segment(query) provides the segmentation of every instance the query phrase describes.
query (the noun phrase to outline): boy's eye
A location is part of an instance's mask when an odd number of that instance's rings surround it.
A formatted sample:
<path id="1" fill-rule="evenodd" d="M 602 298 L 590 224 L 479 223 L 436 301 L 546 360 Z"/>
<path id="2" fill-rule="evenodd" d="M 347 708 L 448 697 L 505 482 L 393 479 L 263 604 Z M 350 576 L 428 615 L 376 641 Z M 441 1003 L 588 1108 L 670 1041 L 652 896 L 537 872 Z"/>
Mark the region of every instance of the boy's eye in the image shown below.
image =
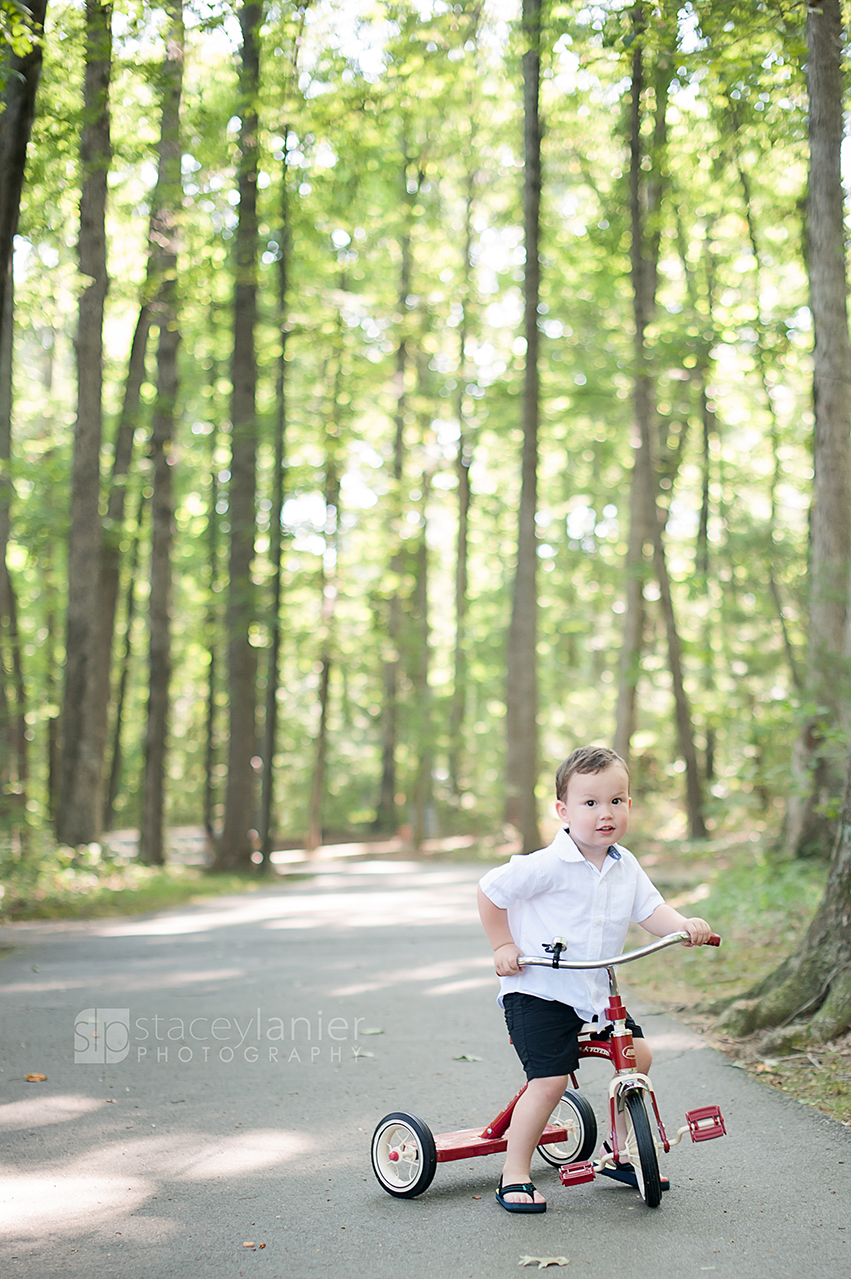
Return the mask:
<path id="1" fill-rule="evenodd" d="M 586 800 L 586 805 L 590 807 L 590 806 L 594 806 L 594 805 L 596 801 L 592 800 L 588 800 L 587 802 Z"/>

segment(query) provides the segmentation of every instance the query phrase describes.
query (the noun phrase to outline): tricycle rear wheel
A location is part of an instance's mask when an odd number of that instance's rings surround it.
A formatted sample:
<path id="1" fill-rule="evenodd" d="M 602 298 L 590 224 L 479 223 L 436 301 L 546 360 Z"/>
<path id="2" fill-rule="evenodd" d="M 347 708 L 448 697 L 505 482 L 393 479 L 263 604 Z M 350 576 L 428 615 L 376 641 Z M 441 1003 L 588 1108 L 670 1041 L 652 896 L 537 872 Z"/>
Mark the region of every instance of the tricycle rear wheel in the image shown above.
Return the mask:
<path id="1" fill-rule="evenodd" d="M 415 1115 L 404 1112 L 394 1112 L 385 1116 L 376 1127 L 371 1143 L 371 1160 L 375 1176 L 384 1190 L 392 1196 L 402 1198 L 415 1197 L 427 1189 L 433 1179 L 437 1165 L 436 1147 L 432 1133 L 427 1124 Z"/>
<path id="2" fill-rule="evenodd" d="M 588 1160 L 594 1152 L 597 1140 L 597 1126 L 593 1108 L 581 1093 L 567 1089 L 548 1120 L 549 1125 L 566 1128 L 566 1140 L 558 1143 L 538 1145 L 537 1149 L 542 1158 L 553 1167 Z"/>

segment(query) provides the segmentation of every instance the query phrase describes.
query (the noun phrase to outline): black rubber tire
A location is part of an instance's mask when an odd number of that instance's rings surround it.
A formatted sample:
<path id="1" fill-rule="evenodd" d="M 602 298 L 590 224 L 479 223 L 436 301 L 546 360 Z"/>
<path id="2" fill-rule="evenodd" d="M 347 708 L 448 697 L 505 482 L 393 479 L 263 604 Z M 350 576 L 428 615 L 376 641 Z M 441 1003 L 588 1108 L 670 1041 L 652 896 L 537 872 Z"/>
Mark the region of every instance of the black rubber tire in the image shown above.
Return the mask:
<path id="1" fill-rule="evenodd" d="M 627 1092 L 625 1099 L 627 1115 L 627 1136 L 628 1148 L 633 1147 L 638 1153 L 633 1165 L 638 1183 L 638 1189 L 647 1206 L 651 1208 L 657 1208 L 661 1202 L 662 1190 L 656 1148 L 653 1140 L 651 1124 L 646 1111 L 644 1096 L 639 1090 Z M 630 1139 L 630 1125 L 632 1130 L 632 1139 Z"/>
<path id="2" fill-rule="evenodd" d="M 551 1167 L 559 1167 L 566 1164 L 586 1161 L 593 1155 L 597 1142 L 597 1126 L 594 1111 L 587 1099 L 579 1092 L 567 1089 L 548 1120 L 549 1124 L 565 1127 L 568 1131 L 567 1142 L 539 1145 L 536 1150 Z"/>
<path id="3" fill-rule="evenodd" d="M 425 1191 L 433 1179 L 437 1166 L 436 1148 L 431 1130 L 418 1116 L 404 1112 L 394 1112 L 385 1116 L 376 1127 L 371 1144 L 371 1160 L 374 1173 L 379 1183 L 388 1194 L 400 1198 L 412 1198 Z"/>

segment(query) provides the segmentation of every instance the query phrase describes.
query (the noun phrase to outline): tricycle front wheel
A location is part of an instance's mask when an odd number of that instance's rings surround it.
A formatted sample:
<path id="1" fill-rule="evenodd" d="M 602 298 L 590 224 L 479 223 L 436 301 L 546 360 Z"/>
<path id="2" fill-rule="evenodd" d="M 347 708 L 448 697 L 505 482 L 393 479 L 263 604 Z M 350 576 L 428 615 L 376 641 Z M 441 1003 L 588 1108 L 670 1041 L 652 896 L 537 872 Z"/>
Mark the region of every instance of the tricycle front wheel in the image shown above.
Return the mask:
<path id="1" fill-rule="evenodd" d="M 625 1096 L 626 1114 L 626 1151 L 635 1171 L 639 1191 L 647 1206 L 653 1208 L 660 1206 L 662 1192 L 657 1153 L 652 1133 L 652 1128 L 645 1106 L 645 1100 L 641 1091 L 629 1091 Z"/>
<path id="2" fill-rule="evenodd" d="M 418 1116 L 404 1112 L 395 1112 L 385 1116 L 376 1127 L 371 1143 L 371 1160 L 375 1176 L 384 1190 L 392 1196 L 402 1198 L 415 1197 L 427 1189 L 433 1179 L 437 1165 L 436 1147 L 431 1130 Z"/>

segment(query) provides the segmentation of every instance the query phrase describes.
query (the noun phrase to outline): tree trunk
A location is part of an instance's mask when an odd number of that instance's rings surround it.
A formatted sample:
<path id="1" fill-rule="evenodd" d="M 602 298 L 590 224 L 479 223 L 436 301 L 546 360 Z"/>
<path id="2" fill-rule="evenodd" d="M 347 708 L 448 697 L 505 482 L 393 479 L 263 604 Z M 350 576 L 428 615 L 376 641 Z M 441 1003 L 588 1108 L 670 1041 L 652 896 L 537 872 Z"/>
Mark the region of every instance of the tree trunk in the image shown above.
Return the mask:
<path id="1" fill-rule="evenodd" d="M 255 329 L 257 320 L 257 233 L 258 108 L 262 4 L 247 3 L 239 12 L 243 43 L 240 79 L 240 125 L 238 170 L 239 220 L 236 232 L 236 268 L 232 378 L 231 474 L 229 492 L 230 547 L 228 613 L 228 680 L 229 720 L 228 765 L 224 825 L 214 865 L 216 869 L 251 868 L 255 837 L 255 782 L 257 678 L 256 652 L 249 638 L 256 614 L 255 590 L 251 572 L 254 554 L 257 450 Z"/>
<path id="2" fill-rule="evenodd" d="M 28 768 L 27 754 L 25 690 L 14 585 L 6 558 L 9 533 L 12 490 L 10 471 L 11 457 L 11 432 L 13 397 L 13 352 L 14 282 L 10 271 L 3 302 L 4 313 L 0 331 L 0 550 L 0 681 L 3 687 L 0 696 L 0 827 L 9 818 L 13 828 L 21 831 L 26 801 L 25 786 Z"/>
<path id="3" fill-rule="evenodd" d="M 135 431 L 138 423 L 142 386 L 145 380 L 147 351 L 151 321 L 147 286 L 133 336 L 124 387 L 122 406 L 116 430 L 107 512 L 103 532 L 100 592 L 100 649 L 110 677 L 99 683 L 97 712 L 100 729 L 106 737 L 109 714 L 115 622 L 121 575 L 121 549 L 128 480 L 132 461 Z M 108 798 L 104 810 L 112 809 Z M 150 279 L 150 257 L 147 273 Z"/>
<path id="4" fill-rule="evenodd" d="M 314 762 L 309 800 L 307 837 L 305 843 L 306 851 L 314 852 L 322 844 L 322 813 L 324 804 L 327 755 L 330 678 L 333 662 L 340 518 L 339 510 L 340 494 L 339 460 L 337 456 L 339 428 L 335 426 L 326 441 L 325 507 L 326 511 L 325 538 L 325 552 L 320 580 L 322 594 L 321 607 L 321 646 L 319 688 L 319 723 L 314 748 Z M 332 417 L 337 411 L 337 395 L 341 392 L 340 363 L 334 385 L 334 404 L 331 411 Z"/>
<path id="5" fill-rule="evenodd" d="M 30 136 L 35 113 L 36 95 L 43 62 L 43 31 L 47 0 L 31 0 L 27 7 L 31 16 L 36 40 L 29 52 L 21 56 L 11 55 L 5 68 L 5 85 L 3 97 L 3 109 L 0 113 L 0 326 L 5 322 L 5 294 L 9 280 Z"/>
<path id="6" fill-rule="evenodd" d="M 405 451 L 405 418 L 407 410 L 406 380 L 409 355 L 406 321 L 407 299 L 411 292 L 412 264 L 410 221 L 412 208 L 422 179 L 420 174 L 413 191 L 408 190 L 410 163 L 403 143 L 405 154 L 402 176 L 405 223 L 400 240 L 401 258 L 398 305 L 402 328 L 397 348 L 394 387 L 396 405 L 394 417 L 393 482 L 390 535 L 394 545 L 390 566 L 392 585 L 386 616 L 387 652 L 383 663 L 382 766 L 379 796 L 374 827 L 376 831 L 394 832 L 398 826 L 397 793 L 397 753 L 399 680 L 401 676 L 402 606 L 399 582 L 405 559 L 404 545 L 400 540 L 403 501 L 402 497 Z"/>
<path id="7" fill-rule="evenodd" d="M 172 582 L 171 555 L 174 522 L 171 449 L 175 426 L 179 385 L 178 356 L 180 337 L 177 294 L 178 220 L 182 201 L 180 123 L 184 57 L 183 0 L 171 0 L 168 9 L 169 23 L 163 72 L 163 100 L 157 186 L 154 198 L 156 217 L 152 219 L 152 274 L 157 283 L 157 293 L 151 307 L 152 320 L 159 325 L 157 397 L 152 420 L 151 451 L 154 475 L 152 505 L 151 583 L 149 605 L 149 693 L 145 748 L 144 793 L 139 852 L 140 860 L 152 864 L 165 863 L 164 830 L 165 784 L 171 662 L 171 604 Z"/>
<path id="8" fill-rule="evenodd" d="M 217 752 L 217 709 L 218 661 L 217 638 L 219 631 L 219 610 L 217 604 L 217 594 L 220 588 L 219 575 L 218 498 L 218 474 L 214 460 L 210 473 L 210 496 L 207 519 L 207 549 L 209 580 L 209 603 L 206 616 L 206 634 L 208 649 L 208 668 L 205 724 L 204 785 L 203 817 L 209 850 L 214 849 L 215 813 L 217 788 L 214 775 Z M 214 431 L 211 447 L 213 460 L 216 452 L 216 432 Z"/>
<path id="9" fill-rule="evenodd" d="M 851 755 L 849 751 L 842 811 L 832 853 L 824 896 L 804 938 L 796 949 L 778 968 L 741 998 L 734 1001 L 719 1019 L 718 1028 L 733 1035 L 748 1034 L 757 1029 L 807 1020 L 806 1033 L 812 1042 L 822 1042 L 837 1038 L 851 1028 Z"/>
<path id="10" fill-rule="evenodd" d="M 641 170 L 643 151 L 641 139 L 642 95 L 645 86 L 642 42 L 644 31 L 644 7 L 638 4 L 633 9 L 633 29 L 636 37 L 632 57 L 629 137 L 630 165 L 631 270 L 633 303 L 635 376 L 633 398 L 635 437 L 633 441 L 634 456 L 630 501 L 630 520 L 625 568 L 626 582 L 626 606 L 623 635 L 619 657 L 619 678 L 614 747 L 628 762 L 636 723 L 636 695 L 640 676 L 646 614 L 644 591 L 646 576 L 645 544 L 652 531 L 647 514 L 655 505 L 656 479 L 645 442 L 650 439 L 650 422 L 653 412 L 653 389 L 648 363 L 645 334 L 655 306 L 657 263 L 646 252 L 644 203 L 647 197 L 643 189 Z"/>
<path id="11" fill-rule="evenodd" d="M 820 710 L 803 728 L 794 750 L 793 769 L 799 792 L 789 798 L 784 841 L 788 851 L 798 856 L 825 855 L 831 846 L 835 823 L 828 813 L 841 788 L 841 767 L 825 741 L 825 732 L 835 728 L 848 712 L 842 654 L 848 656 L 849 638 L 845 635 L 851 538 L 851 352 L 848 331 L 843 192 L 839 159 L 843 134 L 842 19 L 840 0 L 822 0 L 819 6 L 809 5 L 807 21 L 810 164 L 807 197 L 807 260 L 814 331 L 813 373 L 814 427 L 813 450 L 814 477 L 810 527 L 809 618 L 806 680 L 808 697 Z"/>
<path id="12" fill-rule="evenodd" d="M 98 718 L 99 686 L 109 676 L 100 650 L 99 597 L 101 553 L 100 488 L 100 452 L 102 436 L 103 317 L 108 285 L 105 224 L 108 169 L 111 155 L 108 99 L 111 69 L 111 5 L 95 0 L 86 0 L 85 114 L 81 142 L 82 186 L 80 204 L 79 266 L 81 275 L 90 281 L 80 294 L 77 342 L 78 409 L 75 428 L 68 563 L 68 594 L 62 761 L 57 833 L 59 841 L 73 846 L 100 838 L 102 811 L 103 727 Z"/>
<path id="13" fill-rule="evenodd" d="M 24 789 L 28 766 L 24 716 L 24 682 L 16 620 L 14 586 L 8 570 L 7 559 L 13 491 L 11 476 L 12 441 L 14 284 L 12 270 L 13 251 L 37 91 L 42 65 L 42 43 L 39 37 L 27 54 L 4 59 L 5 85 L 0 113 L 0 633 L 5 627 L 9 669 L 5 672 L 0 654 L 0 678 L 10 677 L 11 691 L 0 700 L 0 755 L 4 756 L 0 772 L 0 811 L 6 807 L 6 791 L 14 791 L 15 798 L 8 801 L 15 813 L 22 817 L 26 801 Z M 30 9 L 36 36 L 42 35 L 47 0 L 33 0 Z"/>
<path id="14" fill-rule="evenodd" d="M 541 127 L 539 107 L 541 0 L 523 0 L 523 28 L 526 47 L 523 56 L 524 96 L 524 327 L 526 344 L 523 416 L 522 474 L 516 563 L 508 644 L 507 689 L 507 739 L 506 816 L 519 832 L 524 852 L 540 847 L 535 791 L 538 769 L 537 690 L 537 546 L 536 529 L 539 399 L 538 332 L 538 307 L 540 296 L 539 227 L 541 190 Z"/>
<path id="15" fill-rule="evenodd" d="M 272 505 L 270 513 L 270 557 L 272 568 L 272 594 L 269 623 L 270 641 L 267 659 L 260 830 L 260 849 L 265 869 L 269 870 L 272 848 L 272 819 L 274 794 L 274 760 L 277 737 L 277 697 L 280 675 L 281 611 L 283 557 L 282 518 L 284 502 L 284 478 L 287 420 L 287 380 L 286 353 L 288 333 L 288 278 L 291 241 L 288 180 L 289 125 L 283 125 L 284 153 L 281 165 L 281 216 L 278 270 L 278 323 L 281 345 L 278 364 L 274 470 Z"/>
<path id="16" fill-rule="evenodd" d="M 419 849 L 429 834 L 429 812 L 432 805 L 433 745 L 430 670 L 429 567 L 428 529 L 427 516 L 431 477 L 425 469 L 421 481 L 421 528 L 416 554 L 415 616 L 418 633 L 416 668 L 412 671 L 417 708 L 414 756 L 416 760 L 413 794 L 411 839 L 414 850 Z"/>
<path id="17" fill-rule="evenodd" d="M 465 408 L 467 397 L 467 346 L 469 331 L 472 288 L 472 212 L 476 174 L 471 168 L 468 172 L 464 217 L 463 310 L 458 330 L 458 381 L 456 407 L 459 429 L 458 445 L 455 460 L 455 470 L 458 486 L 458 515 L 455 576 L 455 623 L 453 687 L 450 707 L 448 767 L 450 784 L 454 795 L 460 795 L 467 787 L 463 781 L 464 725 L 467 700 L 467 680 L 468 676 L 466 626 L 468 603 L 468 529 L 471 498 L 470 468 L 472 463 L 474 446 L 474 434 L 466 419 Z"/>
<path id="18" fill-rule="evenodd" d="M 112 747 L 104 815 L 104 828 L 108 831 L 112 829 L 115 818 L 115 806 L 120 786 L 123 767 L 123 749 L 122 745 L 124 710 L 132 656 L 133 626 L 136 613 L 135 596 L 136 580 L 143 521 L 146 501 L 143 489 L 139 497 L 131 550 L 127 570 L 124 613 L 125 623 L 123 650 L 119 666 L 111 733 Z"/>

